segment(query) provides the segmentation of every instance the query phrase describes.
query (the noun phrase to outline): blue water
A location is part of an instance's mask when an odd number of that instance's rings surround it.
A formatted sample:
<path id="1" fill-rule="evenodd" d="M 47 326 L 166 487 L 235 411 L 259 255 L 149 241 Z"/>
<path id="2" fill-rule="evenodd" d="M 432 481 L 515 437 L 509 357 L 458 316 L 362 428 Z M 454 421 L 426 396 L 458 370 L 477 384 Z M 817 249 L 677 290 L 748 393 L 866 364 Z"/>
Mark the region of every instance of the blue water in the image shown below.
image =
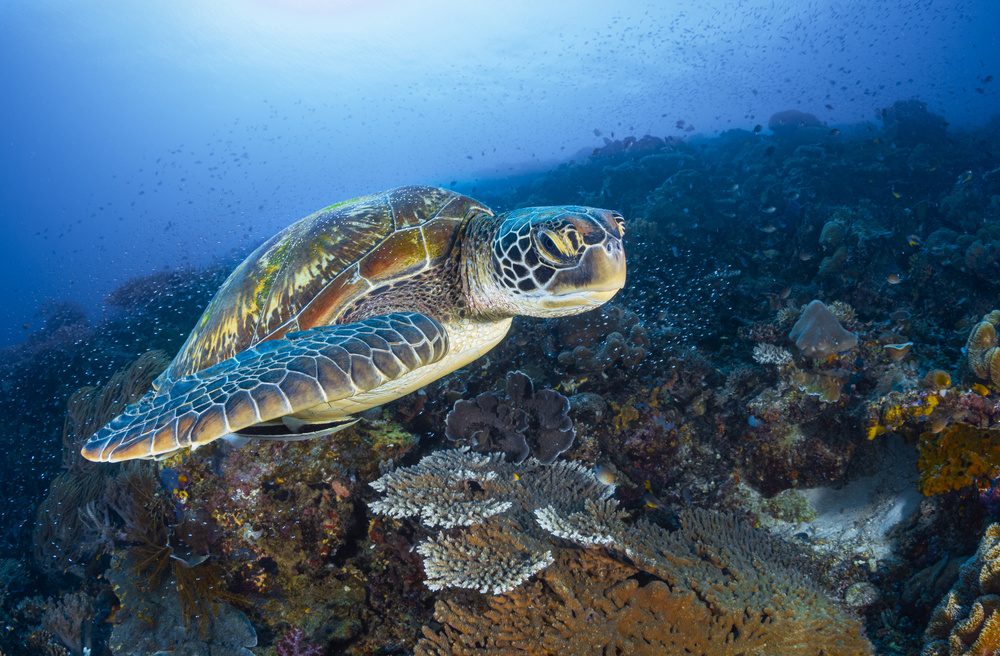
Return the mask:
<path id="1" fill-rule="evenodd" d="M 253 0 L 148 2 L 113 0 L 11 0 L 0 5 L 0 277 L 0 346 L 19 342 L 42 325 L 37 310 L 46 300 L 76 299 L 96 320 L 105 295 L 124 280 L 168 267 L 206 264 L 233 252 L 243 252 L 293 220 L 332 202 L 401 184 L 471 182 L 551 167 L 625 135 L 690 136 L 764 123 L 774 111 L 793 108 L 812 112 L 831 125 L 875 120 L 875 110 L 903 98 L 919 98 L 956 126 L 982 124 L 999 106 L 996 88 L 980 81 L 1000 69 L 1000 5 L 991 1 L 949 0 L 879 3 L 862 0 L 805 3 L 798 0 L 723 2 L 506 2 L 492 7 L 470 2 L 288 2 Z"/>

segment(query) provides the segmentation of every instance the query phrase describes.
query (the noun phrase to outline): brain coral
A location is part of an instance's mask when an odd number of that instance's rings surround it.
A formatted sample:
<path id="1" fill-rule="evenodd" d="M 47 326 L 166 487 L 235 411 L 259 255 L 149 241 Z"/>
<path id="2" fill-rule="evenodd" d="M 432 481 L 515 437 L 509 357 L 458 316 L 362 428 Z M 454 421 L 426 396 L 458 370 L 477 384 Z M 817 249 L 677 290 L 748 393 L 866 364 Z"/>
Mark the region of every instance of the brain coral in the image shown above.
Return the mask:
<path id="1" fill-rule="evenodd" d="M 968 656 L 1000 653 L 1000 525 L 994 523 L 986 531 L 975 556 L 969 559 L 960 569 L 959 579 L 949 593 L 939 603 L 932 616 L 924 635 L 925 643 L 922 656 Z"/>
<path id="2" fill-rule="evenodd" d="M 1000 385 L 1000 351 L 997 347 L 997 338 L 996 327 L 1000 321 L 1000 311 L 994 310 L 983 317 L 982 321 L 973 327 L 966 344 L 967 361 L 970 368 L 977 377 L 990 380 L 995 384 Z"/>
<path id="3" fill-rule="evenodd" d="M 788 336 L 804 356 L 816 359 L 821 359 L 847 351 L 855 347 L 857 343 L 857 336 L 843 328 L 834 314 L 820 300 L 814 300 L 808 304 Z"/>

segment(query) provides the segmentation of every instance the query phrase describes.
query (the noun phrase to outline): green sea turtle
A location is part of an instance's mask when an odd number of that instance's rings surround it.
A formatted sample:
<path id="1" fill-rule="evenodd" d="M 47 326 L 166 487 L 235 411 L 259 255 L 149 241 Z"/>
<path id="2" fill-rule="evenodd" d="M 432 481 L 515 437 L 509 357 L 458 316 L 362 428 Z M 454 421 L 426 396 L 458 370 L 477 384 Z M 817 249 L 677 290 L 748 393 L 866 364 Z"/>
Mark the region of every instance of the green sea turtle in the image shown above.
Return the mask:
<path id="1" fill-rule="evenodd" d="M 334 432 L 355 421 L 354 414 L 405 395 L 482 356 L 505 336 L 514 315 L 552 317 L 578 313 L 603 305 L 625 284 L 622 215 L 608 210 L 571 206 L 525 208 L 498 215 L 473 199 L 448 190 L 412 185 L 330 206 L 287 227 L 254 251 L 221 286 L 174 360 L 145 396 L 92 436 L 81 449 L 84 457 L 95 462 L 161 457 L 223 438 L 306 439 Z"/>

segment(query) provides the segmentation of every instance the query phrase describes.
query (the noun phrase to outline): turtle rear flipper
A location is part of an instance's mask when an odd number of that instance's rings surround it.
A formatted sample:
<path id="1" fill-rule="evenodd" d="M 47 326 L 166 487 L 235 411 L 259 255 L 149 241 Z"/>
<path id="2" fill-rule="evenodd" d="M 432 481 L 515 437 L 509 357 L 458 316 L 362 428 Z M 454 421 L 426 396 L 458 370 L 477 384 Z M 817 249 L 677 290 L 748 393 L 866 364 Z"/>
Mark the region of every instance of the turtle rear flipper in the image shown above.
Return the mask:
<path id="1" fill-rule="evenodd" d="M 443 358 L 448 350 L 447 332 L 440 322 L 419 313 L 394 313 L 340 326 L 324 326 L 288 334 L 284 338 L 263 342 L 213 366 L 184 377 L 148 394 L 95 434 L 83 445 L 82 454 L 87 460 L 112 462 L 136 458 L 156 458 L 185 447 L 196 447 L 258 424 L 300 412 L 318 405 L 343 400 L 374 389 Z"/>

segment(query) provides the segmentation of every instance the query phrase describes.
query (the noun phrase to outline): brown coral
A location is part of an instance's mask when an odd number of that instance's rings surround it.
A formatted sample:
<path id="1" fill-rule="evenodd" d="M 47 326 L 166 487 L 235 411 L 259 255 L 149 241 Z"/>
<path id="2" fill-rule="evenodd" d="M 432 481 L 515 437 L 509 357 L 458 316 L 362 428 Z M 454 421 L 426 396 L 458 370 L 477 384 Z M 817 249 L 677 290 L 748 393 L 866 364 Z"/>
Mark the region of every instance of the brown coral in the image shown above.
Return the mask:
<path id="1" fill-rule="evenodd" d="M 606 486 L 577 464 L 558 462 L 551 466 L 509 464 L 497 455 L 486 457 L 464 451 L 445 451 L 430 455 L 415 466 L 392 472 L 371 484 L 385 495 L 370 506 L 374 512 L 400 517 L 419 515 L 426 526 L 469 527 L 421 544 L 429 586 L 470 588 L 498 595 L 475 611 L 457 604 L 439 603 L 435 615 L 444 628 L 436 634 L 427 628 L 416 653 L 427 655 L 504 653 L 509 654 L 598 653 L 730 655 L 748 653 L 853 655 L 871 653 L 856 621 L 830 602 L 816 585 L 796 570 L 769 537 L 727 516 L 694 509 L 682 510 L 679 529 L 670 533 L 645 521 L 630 525 Z M 566 540 L 589 550 L 568 548 Z"/>
<path id="2" fill-rule="evenodd" d="M 871 653 L 855 622 L 847 618 L 818 618 L 785 599 L 771 607 L 739 606 L 725 607 L 712 601 L 708 585 L 701 593 L 655 578 L 649 581 L 640 568 L 600 551 L 563 548 L 555 549 L 554 564 L 539 574 L 537 580 L 488 601 L 485 608 L 471 608 L 467 605 L 440 600 L 435 609 L 435 620 L 443 626 L 437 633 L 426 627 L 414 653 L 420 656 L 469 656 L 479 654 L 562 654 L 616 653 L 640 656 L 729 656 L 748 652 L 803 656 L 810 654 L 835 653 L 843 656 Z"/>
<path id="3" fill-rule="evenodd" d="M 961 567 L 959 578 L 952 589 L 939 603 L 932 616 L 924 635 L 925 645 L 921 656 L 967 656 L 1000 653 L 1000 525 L 994 523 L 986 531 L 975 556 L 971 558 Z"/>
<path id="4" fill-rule="evenodd" d="M 89 653 L 91 649 L 91 633 L 92 625 L 96 612 L 92 598 L 83 593 L 68 593 L 56 602 L 49 605 L 43 615 L 42 622 L 43 628 L 57 638 L 62 645 L 70 649 L 73 654 Z"/>
<path id="5" fill-rule="evenodd" d="M 594 373 L 604 371 L 620 360 L 627 368 L 633 367 L 647 357 L 651 348 L 651 342 L 644 326 L 640 321 L 638 315 L 630 310 L 612 306 L 593 313 L 565 317 L 559 320 L 558 327 L 560 347 L 564 350 L 558 354 L 558 361 L 563 367 L 581 373 Z"/>

